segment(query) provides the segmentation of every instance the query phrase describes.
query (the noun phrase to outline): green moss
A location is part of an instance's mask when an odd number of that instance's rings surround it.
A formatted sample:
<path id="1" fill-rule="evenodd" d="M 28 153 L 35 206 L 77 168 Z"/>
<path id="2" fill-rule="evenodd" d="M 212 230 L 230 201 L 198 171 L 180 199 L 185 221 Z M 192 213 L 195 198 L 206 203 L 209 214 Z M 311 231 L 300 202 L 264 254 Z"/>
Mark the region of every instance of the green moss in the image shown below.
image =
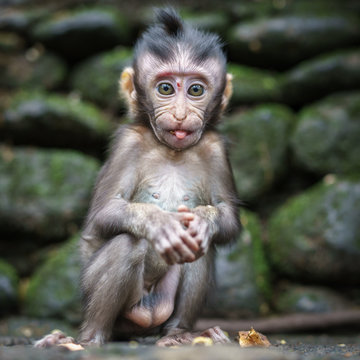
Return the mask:
<path id="1" fill-rule="evenodd" d="M 51 160 L 50 165 L 50 170 L 51 178 L 52 182 L 58 186 L 62 184 L 65 180 L 64 165 L 64 160 L 62 156 L 55 155 Z"/>
<path id="2" fill-rule="evenodd" d="M 306 15 L 288 15 L 256 19 L 248 21 L 243 21 L 234 26 L 228 33 L 228 40 L 230 51 L 230 57 L 244 64 L 252 64 L 256 66 L 279 69 L 283 68 L 287 68 L 303 60 L 328 51 L 332 51 L 334 48 L 355 45 L 360 31 L 358 20 L 353 14 L 336 13 L 335 14 L 320 16 L 316 14 Z"/>
<path id="3" fill-rule="evenodd" d="M 186 22 L 197 28 L 217 33 L 224 33 L 227 27 L 229 21 L 226 13 L 222 11 L 212 12 L 199 11 L 195 12 L 190 11 L 185 9 L 181 10 L 181 15 Z"/>
<path id="4" fill-rule="evenodd" d="M 223 316 L 253 316 L 266 313 L 268 310 L 268 301 L 271 295 L 272 291 L 270 280 L 270 272 L 264 252 L 262 240 L 262 231 L 260 222 L 256 214 L 242 209 L 241 214 L 241 220 L 243 229 L 235 244 L 230 247 L 219 248 L 216 259 L 216 276 L 217 290 L 209 300 L 209 304 L 210 316 L 218 317 Z"/>
<path id="5" fill-rule="evenodd" d="M 338 179 L 331 177 L 326 177 L 323 183 L 318 184 L 302 194 L 291 199 L 273 214 L 269 222 L 269 254 L 273 264 L 280 272 L 301 281 L 305 280 L 350 283 L 354 281 L 358 283 L 359 270 L 356 265 L 360 258 L 360 241 L 357 222 L 360 215 L 360 187 L 359 182 Z"/>
<path id="6" fill-rule="evenodd" d="M 260 220 L 253 214 L 247 211 L 246 212 L 242 211 L 241 218 L 241 222 L 244 227 L 244 233 L 242 236 L 246 237 L 251 236 L 252 250 L 252 259 L 254 270 L 254 276 L 257 287 L 265 298 L 265 299 L 270 300 L 272 292 L 270 283 L 271 273 L 267 260 L 266 260 L 263 243 L 263 239 Z"/>
<path id="7" fill-rule="evenodd" d="M 36 235 L 39 240 L 43 238 L 47 239 L 66 236 L 72 228 L 81 222 L 87 207 L 91 191 L 99 165 L 94 159 L 73 151 L 43 150 L 34 150 L 23 148 L 18 148 L 9 154 L 5 150 L 0 157 L 0 190 L 3 195 L 0 199 L 0 225 L 3 229 L 7 229 L 17 233 Z"/>
<path id="8" fill-rule="evenodd" d="M 119 39 L 128 37 L 130 25 L 125 16 L 120 13 L 120 12 L 108 7 L 85 7 L 73 10 L 57 12 L 51 17 L 39 23 L 33 30 L 33 36 L 37 39 L 44 40 L 76 31 L 85 32 L 92 28 L 96 29 L 102 27 L 105 31 L 109 31 L 113 36 Z M 89 22 L 89 20 L 92 20 L 92 24 L 83 25 Z"/>
<path id="9" fill-rule="evenodd" d="M 75 98 L 58 95 L 48 95 L 42 92 L 35 91 L 31 92 L 23 91 L 16 94 L 4 114 L 3 130 L 8 134 L 16 141 L 23 144 L 36 144 L 42 146 L 61 147 L 65 147 L 96 152 L 102 150 L 106 143 L 109 135 L 112 129 L 112 125 L 108 117 L 97 109 L 94 105 L 80 101 Z"/>
<path id="10" fill-rule="evenodd" d="M 16 307 L 17 303 L 17 296 L 18 284 L 19 280 L 17 274 L 15 270 L 11 265 L 4 261 L 5 260 L 0 259 L 0 315 L 7 315 L 7 311 L 12 310 Z"/>
<path id="11" fill-rule="evenodd" d="M 67 71 L 65 63 L 58 57 L 49 53 L 41 53 L 41 51 L 35 48 L 28 51 L 33 51 L 36 55 L 36 59 L 32 61 L 28 60 L 26 53 L 11 55 L 2 55 L 2 59 L 1 64 L 3 69 L 1 71 L 0 86 L 13 89 L 16 88 L 35 90 L 51 90 L 57 88 L 64 80 Z"/>
<path id="12" fill-rule="evenodd" d="M 280 83 L 276 74 L 267 71 L 236 64 L 228 64 L 228 72 L 233 75 L 233 95 L 231 100 L 233 104 L 252 103 L 271 101 L 276 101 L 280 99 Z"/>
<path id="13" fill-rule="evenodd" d="M 9 278 L 11 285 L 15 288 L 17 287 L 18 281 L 19 280 L 16 272 L 14 268 L 4 260 L 0 259 L 0 272 L 2 276 L 7 276 L 5 277 Z"/>
<path id="14" fill-rule="evenodd" d="M 118 82 L 122 71 L 126 66 L 130 65 L 132 53 L 129 49 L 123 48 L 117 48 L 113 50 L 96 56 L 87 60 L 76 68 L 71 79 L 72 86 L 81 93 L 84 98 L 104 106 L 112 108 L 125 107 L 119 95 L 118 86 Z M 92 73 L 92 77 L 88 75 Z"/>
<path id="15" fill-rule="evenodd" d="M 335 91 L 354 90 L 358 90 L 358 85 L 360 81 L 360 49 L 351 49 L 349 50 L 343 50 L 321 55 L 303 62 L 299 64 L 284 75 L 281 81 L 281 85 L 284 101 L 297 106 L 312 102 L 325 96 Z"/>
<path id="16" fill-rule="evenodd" d="M 42 317 L 65 318 L 73 323 L 79 322 L 80 312 L 80 304 L 78 290 L 78 280 L 80 272 L 80 267 L 79 256 L 77 248 L 78 240 L 77 234 L 56 252 L 50 255 L 48 259 L 36 272 L 31 279 L 25 296 L 24 309 L 25 314 L 29 316 Z"/>
<path id="17" fill-rule="evenodd" d="M 306 108 L 301 111 L 298 124 L 292 138 L 292 144 L 297 159 L 300 164 L 309 169 L 320 174 L 332 173 L 345 174 L 360 174 L 360 164 L 358 160 L 358 155 L 360 151 L 360 145 L 359 141 L 360 133 L 360 125 L 358 119 L 360 115 L 360 92 L 336 94 L 320 101 Z"/>
<path id="18" fill-rule="evenodd" d="M 230 140 L 231 145 L 230 150 L 230 158 L 234 171 L 234 175 L 241 200 L 252 200 L 269 190 L 274 181 L 279 178 L 285 170 L 289 136 L 295 121 L 291 110 L 283 106 L 275 104 L 267 105 L 264 104 L 246 112 L 235 114 L 224 120 L 221 126 L 221 131 L 225 133 Z"/>

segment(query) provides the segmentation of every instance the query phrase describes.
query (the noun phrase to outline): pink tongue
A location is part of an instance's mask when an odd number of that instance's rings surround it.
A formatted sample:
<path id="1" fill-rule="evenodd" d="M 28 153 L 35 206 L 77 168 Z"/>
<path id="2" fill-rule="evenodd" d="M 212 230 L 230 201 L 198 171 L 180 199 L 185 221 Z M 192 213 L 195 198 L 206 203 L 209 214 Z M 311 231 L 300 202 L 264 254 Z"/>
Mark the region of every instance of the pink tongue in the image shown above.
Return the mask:
<path id="1" fill-rule="evenodd" d="M 183 139 L 187 136 L 187 132 L 185 131 L 179 130 L 175 130 L 175 136 L 179 139 Z"/>

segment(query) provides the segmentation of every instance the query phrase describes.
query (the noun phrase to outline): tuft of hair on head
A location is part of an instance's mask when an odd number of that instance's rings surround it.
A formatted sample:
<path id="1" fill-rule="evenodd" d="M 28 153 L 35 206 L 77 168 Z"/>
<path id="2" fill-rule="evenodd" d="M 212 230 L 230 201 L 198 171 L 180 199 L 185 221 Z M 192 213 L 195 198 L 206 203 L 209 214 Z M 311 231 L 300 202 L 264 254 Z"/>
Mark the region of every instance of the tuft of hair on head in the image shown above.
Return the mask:
<path id="1" fill-rule="evenodd" d="M 155 9 L 156 21 L 166 32 L 168 35 L 173 36 L 177 36 L 184 31 L 184 25 L 182 20 L 174 8 L 168 7 L 169 8 L 159 9 Z"/>

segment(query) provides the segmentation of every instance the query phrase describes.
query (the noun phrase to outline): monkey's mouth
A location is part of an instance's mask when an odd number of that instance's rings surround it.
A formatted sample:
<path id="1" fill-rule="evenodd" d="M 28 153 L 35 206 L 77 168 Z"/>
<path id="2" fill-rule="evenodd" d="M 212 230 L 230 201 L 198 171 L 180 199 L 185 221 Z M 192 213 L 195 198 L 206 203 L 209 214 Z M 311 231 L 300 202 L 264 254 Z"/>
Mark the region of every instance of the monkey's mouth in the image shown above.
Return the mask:
<path id="1" fill-rule="evenodd" d="M 192 133 L 191 131 L 181 130 L 177 129 L 179 130 L 170 130 L 169 132 L 170 134 L 175 136 L 178 140 L 181 140 L 185 138 Z"/>

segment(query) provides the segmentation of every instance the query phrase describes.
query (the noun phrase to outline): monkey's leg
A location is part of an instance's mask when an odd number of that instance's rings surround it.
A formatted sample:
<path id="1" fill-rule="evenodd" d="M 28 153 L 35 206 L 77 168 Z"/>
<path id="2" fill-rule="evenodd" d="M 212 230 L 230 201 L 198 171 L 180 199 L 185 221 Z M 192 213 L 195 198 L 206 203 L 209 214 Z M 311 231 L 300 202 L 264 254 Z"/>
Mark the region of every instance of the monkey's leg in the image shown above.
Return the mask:
<path id="1" fill-rule="evenodd" d="M 180 265 L 172 265 L 156 285 L 153 290 L 142 298 L 140 302 L 131 308 L 131 310 L 125 313 L 124 317 L 136 324 L 144 328 L 155 327 L 164 323 L 169 319 L 174 310 L 176 294 L 181 274 L 181 269 Z"/>
<path id="2" fill-rule="evenodd" d="M 108 340 L 112 332 L 113 324 L 120 312 L 124 311 L 127 306 L 137 303 L 141 298 L 143 294 L 143 279 L 144 261 L 148 244 L 146 240 L 138 240 L 127 234 L 122 234 L 112 239 L 96 252 L 85 267 L 83 272 L 81 284 L 85 300 L 85 315 L 80 334 L 80 342 L 86 344 L 102 344 Z"/>
<path id="3" fill-rule="evenodd" d="M 220 328 L 216 327 L 208 329 L 202 332 L 192 332 L 188 331 L 193 327 L 195 321 L 201 310 L 206 296 L 208 292 L 208 287 L 212 280 L 213 252 L 211 249 L 208 253 L 193 263 L 184 264 L 184 272 L 182 281 L 179 289 L 177 303 L 175 312 L 165 327 L 165 336 L 156 342 L 158 346 L 171 346 L 185 344 L 191 344 L 194 338 L 198 336 L 203 336 L 210 337 L 214 343 L 229 343 L 230 341 Z"/>

